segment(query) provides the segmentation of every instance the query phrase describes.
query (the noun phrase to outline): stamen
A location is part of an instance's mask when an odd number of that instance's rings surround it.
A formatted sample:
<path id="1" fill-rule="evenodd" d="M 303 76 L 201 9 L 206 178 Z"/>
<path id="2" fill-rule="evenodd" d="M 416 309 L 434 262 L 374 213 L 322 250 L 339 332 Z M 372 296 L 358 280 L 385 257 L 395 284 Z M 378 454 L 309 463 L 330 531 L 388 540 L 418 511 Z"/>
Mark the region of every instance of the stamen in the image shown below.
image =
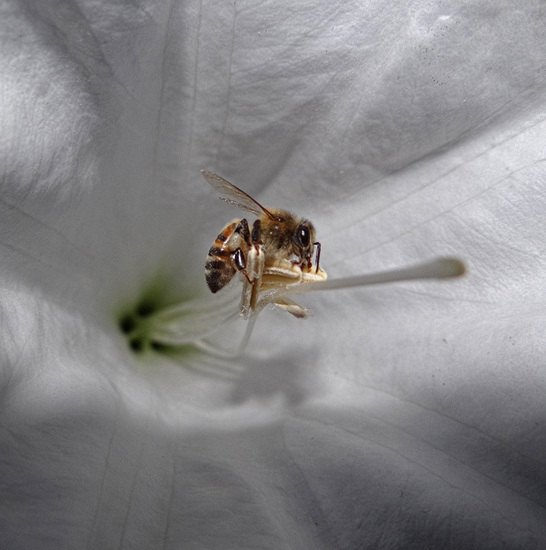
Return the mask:
<path id="1" fill-rule="evenodd" d="M 231 319 L 239 316 L 239 307 L 240 297 L 239 293 L 227 290 L 223 294 L 187 301 L 162 309 L 151 315 L 147 321 L 146 334 L 149 341 L 168 346 L 180 346 L 193 343 L 207 337 L 221 329 L 222 324 Z"/>
<path id="2" fill-rule="evenodd" d="M 226 358 L 236 358 L 240 356 L 246 347 L 250 339 L 257 319 L 257 313 L 248 318 L 243 336 L 237 347 L 231 351 L 224 348 L 220 348 L 205 339 L 201 339 L 194 342 L 193 343 L 196 347 L 209 354 L 217 357 Z"/>
<path id="3" fill-rule="evenodd" d="M 223 328 L 226 322 L 241 315 L 241 301 L 240 286 L 232 285 L 218 295 L 188 301 L 158 310 L 140 318 L 135 326 L 128 326 L 125 331 L 130 339 L 137 336 L 144 342 L 169 347 L 174 347 L 192 344 L 212 355 L 234 358 L 241 354 L 249 341 L 259 313 L 269 304 L 276 305 L 298 317 L 306 317 L 306 310 L 287 297 L 293 294 L 326 290 L 332 290 L 404 281 L 430 279 L 445 279 L 463 275 L 466 267 L 460 260 L 453 258 L 440 258 L 435 260 L 405 268 L 330 280 L 326 279 L 295 283 L 290 271 L 285 274 L 286 283 L 261 292 L 257 295 L 257 299 L 250 309 L 245 332 L 239 345 L 232 351 L 220 348 L 215 340 L 210 341 L 206 339 Z"/>
<path id="4" fill-rule="evenodd" d="M 270 291 L 264 291 L 251 311 L 243 338 L 236 350 L 230 353 L 223 352 L 222 356 L 236 357 L 241 354 L 249 340 L 259 313 L 269 304 L 281 306 L 291 303 L 302 312 L 301 317 L 305 317 L 305 309 L 291 301 L 287 296 L 292 294 L 324 290 L 331 290 L 413 280 L 444 279 L 461 276 L 467 271 L 463 262 L 455 258 L 439 258 L 434 260 L 408 267 L 371 274 L 366 274 L 345 278 L 298 283 L 294 284 L 290 282 L 283 286 Z M 217 349 L 203 340 L 196 344 L 202 349 L 214 354 L 218 354 Z"/>
<path id="5" fill-rule="evenodd" d="M 276 289 L 264 295 L 262 299 L 267 302 L 261 305 L 262 309 L 267 303 L 275 302 L 282 297 L 293 294 L 323 290 L 332 290 L 413 280 L 436 279 L 443 279 L 457 277 L 463 275 L 466 269 L 462 261 L 455 258 L 439 258 L 431 261 L 404 268 L 343 278 L 309 282 L 295 285 L 288 285 L 284 288 Z"/>

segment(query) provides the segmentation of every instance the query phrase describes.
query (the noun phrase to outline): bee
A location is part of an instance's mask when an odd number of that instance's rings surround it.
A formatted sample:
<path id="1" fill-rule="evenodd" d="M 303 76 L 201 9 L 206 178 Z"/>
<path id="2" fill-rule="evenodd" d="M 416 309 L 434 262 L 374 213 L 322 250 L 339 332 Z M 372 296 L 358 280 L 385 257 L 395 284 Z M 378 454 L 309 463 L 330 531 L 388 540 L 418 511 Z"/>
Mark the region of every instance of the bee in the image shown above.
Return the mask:
<path id="1" fill-rule="evenodd" d="M 258 218 L 250 225 L 246 218 L 236 219 L 225 226 L 216 238 L 209 250 L 205 266 L 206 281 L 211 292 L 216 293 L 226 286 L 239 271 L 244 277 L 243 298 L 241 308 L 242 314 L 246 316 L 255 309 L 260 292 L 268 289 L 315 280 L 326 280 L 326 274 L 319 266 L 321 246 L 315 239 L 316 232 L 312 223 L 307 219 L 297 217 L 287 211 L 276 208 L 265 208 L 248 194 L 213 172 L 202 170 L 202 175 L 217 191 L 229 197 L 219 197 L 225 202 L 254 214 Z M 275 303 L 299 318 L 306 316 L 305 309 L 289 300 L 285 299 Z M 312 260 L 316 250 L 314 267 Z"/>

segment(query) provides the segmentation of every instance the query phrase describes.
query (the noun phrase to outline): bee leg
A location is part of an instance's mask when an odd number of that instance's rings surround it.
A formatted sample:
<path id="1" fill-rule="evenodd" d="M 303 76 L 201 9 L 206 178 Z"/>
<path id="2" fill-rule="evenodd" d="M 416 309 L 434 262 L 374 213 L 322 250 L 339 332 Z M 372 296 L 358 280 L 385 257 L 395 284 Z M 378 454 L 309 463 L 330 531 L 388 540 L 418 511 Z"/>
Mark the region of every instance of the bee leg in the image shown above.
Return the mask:
<path id="1" fill-rule="evenodd" d="M 233 232 L 235 244 L 241 243 L 241 239 L 247 245 L 243 248 L 251 247 L 251 236 L 247 220 L 243 218 L 238 223 Z M 234 266 L 238 271 L 243 273 L 248 282 L 252 282 L 247 272 L 247 262 L 242 246 L 238 246 L 231 254 Z"/>
<path id="2" fill-rule="evenodd" d="M 246 280 L 244 284 L 242 296 L 241 311 L 246 318 L 254 307 L 257 299 L 257 295 L 261 284 L 261 279 L 263 271 L 265 255 L 263 254 L 261 245 L 254 245 L 249 251 L 246 257 L 241 248 L 236 249 L 232 254 L 233 262 L 237 270 L 245 276 Z"/>
<path id="3" fill-rule="evenodd" d="M 252 244 L 257 245 L 263 244 L 261 240 L 260 239 L 261 227 L 261 223 L 259 219 L 258 219 L 253 223 L 251 236 L 252 242 Z"/>
<path id="4" fill-rule="evenodd" d="M 234 230 L 244 242 L 246 247 L 239 246 L 232 254 L 233 263 L 236 269 L 242 273 L 245 277 L 241 302 L 241 313 L 246 319 L 253 310 L 256 304 L 261 283 L 261 278 L 263 273 L 265 258 L 262 243 L 260 239 L 261 225 L 260 221 L 256 220 L 253 224 L 251 233 L 246 219 L 242 219 Z M 245 255 L 243 248 L 248 248 L 248 252 Z"/>
<path id="5" fill-rule="evenodd" d="M 234 251 L 232 255 L 233 261 L 237 270 L 243 273 L 249 283 L 252 283 L 248 275 L 246 268 L 246 260 L 243 252 L 241 248 L 239 248 Z"/>
<path id="6" fill-rule="evenodd" d="M 321 249 L 321 244 L 320 242 L 316 242 L 312 244 L 315 246 L 316 246 L 317 250 L 315 259 L 316 267 L 316 273 L 318 273 L 320 257 Z"/>
<path id="7" fill-rule="evenodd" d="M 241 302 L 241 313 L 243 317 L 248 318 L 254 310 L 256 305 L 261 286 L 261 282 L 264 269 L 265 260 L 265 256 L 262 245 L 256 244 L 249 251 L 247 257 L 247 272 L 250 273 L 250 278 L 247 274 L 247 279 L 244 283 Z"/>
<path id="8" fill-rule="evenodd" d="M 247 245 L 251 246 L 251 236 L 249 228 L 248 221 L 244 218 L 239 221 L 239 222 L 235 228 L 233 233 L 239 234 L 242 239 Z"/>

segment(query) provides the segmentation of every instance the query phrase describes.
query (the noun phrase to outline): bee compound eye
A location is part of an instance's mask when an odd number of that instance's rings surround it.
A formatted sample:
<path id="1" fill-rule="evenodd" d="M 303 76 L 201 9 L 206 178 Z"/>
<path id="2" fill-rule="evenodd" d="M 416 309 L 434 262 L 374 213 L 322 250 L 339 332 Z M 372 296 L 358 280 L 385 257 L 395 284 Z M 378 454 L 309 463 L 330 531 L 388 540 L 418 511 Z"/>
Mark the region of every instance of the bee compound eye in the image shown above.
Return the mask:
<path id="1" fill-rule="evenodd" d="M 310 232 L 309 228 L 305 225 L 300 225 L 297 230 L 296 237 L 296 239 L 299 245 L 305 248 L 309 246 L 310 242 Z"/>

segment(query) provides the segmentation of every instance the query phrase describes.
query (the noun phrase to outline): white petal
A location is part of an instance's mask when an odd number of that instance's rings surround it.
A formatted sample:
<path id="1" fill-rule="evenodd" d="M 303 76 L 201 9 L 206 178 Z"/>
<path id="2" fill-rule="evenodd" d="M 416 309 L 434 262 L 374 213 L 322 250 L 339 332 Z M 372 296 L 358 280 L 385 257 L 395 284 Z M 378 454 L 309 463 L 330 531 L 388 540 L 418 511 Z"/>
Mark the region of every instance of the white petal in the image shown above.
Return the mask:
<path id="1" fill-rule="evenodd" d="M 0 146 L 6 160 L 2 194 L 2 352 L 2 464 L 4 540 L 10 546 L 270 548 L 439 547 L 540 547 L 544 544 L 543 442 L 544 206 L 542 77 L 544 21 L 538 2 L 525 2 L 516 10 L 485 0 L 471 4 L 327 3 L 312 8 L 306 4 L 172 4 L 82 3 L 63 8 L 17 3 L 5 9 L 4 28 L 11 49 L 3 49 L 5 132 Z M 201 356 L 137 360 L 115 325 L 118 309 L 164 271 L 171 286 L 199 293 L 205 252 L 229 213 L 200 184 L 199 168 L 212 168 L 262 199 L 311 216 L 319 229 L 325 269 L 335 277 L 412 263 L 439 254 L 458 254 L 470 264 L 467 278 L 461 283 L 415 283 L 308 298 L 315 316 L 306 322 L 265 311 L 246 359 L 236 368 Z"/>

